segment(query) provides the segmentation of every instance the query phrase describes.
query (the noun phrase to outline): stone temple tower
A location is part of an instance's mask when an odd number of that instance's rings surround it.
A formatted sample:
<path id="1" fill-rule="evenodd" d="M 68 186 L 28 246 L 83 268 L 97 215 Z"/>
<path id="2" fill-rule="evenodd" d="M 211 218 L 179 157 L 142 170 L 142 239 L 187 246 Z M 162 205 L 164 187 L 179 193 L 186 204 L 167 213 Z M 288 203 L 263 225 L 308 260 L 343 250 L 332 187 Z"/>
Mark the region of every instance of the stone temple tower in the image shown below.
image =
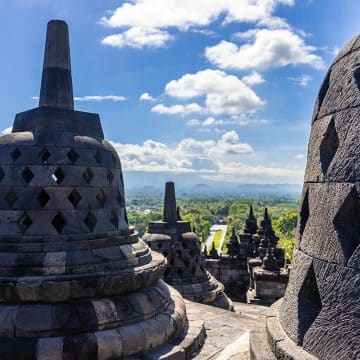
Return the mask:
<path id="1" fill-rule="evenodd" d="M 133 229 L 128 226 L 125 209 L 124 188 L 120 161 L 116 152 L 104 138 L 99 115 L 74 110 L 67 24 L 56 20 L 48 23 L 39 107 L 16 115 L 12 133 L 0 137 L 0 359 L 117 359 L 150 350 L 175 339 L 183 332 L 187 321 L 184 302 L 179 293 L 160 280 L 165 270 L 166 262 L 162 255 L 152 252 Z"/>
<path id="2" fill-rule="evenodd" d="M 277 358 L 296 359 L 349 360 L 360 359 L 360 160 L 360 36 L 356 36 L 339 54 L 330 68 L 322 85 L 315 105 L 299 222 L 297 232 L 297 240 L 288 288 L 284 297 L 275 308 L 277 316 L 268 320 L 269 338 L 274 352 Z"/>
<path id="3" fill-rule="evenodd" d="M 199 239 L 195 233 L 191 231 L 190 222 L 180 220 L 177 212 L 174 182 L 167 182 L 165 187 L 164 208 L 162 221 L 151 222 L 148 227 L 148 232 L 143 237 L 144 241 L 154 250 L 162 253 L 168 259 L 168 263 L 164 278 L 166 282 L 175 287 L 186 299 L 197 302 L 204 303 L 229 310 L 233 309 L 232 301 L 228 298 L 224 292 L 224 286 L 213 277 L 205 268 L 205 260 L 201 252 Z"/>

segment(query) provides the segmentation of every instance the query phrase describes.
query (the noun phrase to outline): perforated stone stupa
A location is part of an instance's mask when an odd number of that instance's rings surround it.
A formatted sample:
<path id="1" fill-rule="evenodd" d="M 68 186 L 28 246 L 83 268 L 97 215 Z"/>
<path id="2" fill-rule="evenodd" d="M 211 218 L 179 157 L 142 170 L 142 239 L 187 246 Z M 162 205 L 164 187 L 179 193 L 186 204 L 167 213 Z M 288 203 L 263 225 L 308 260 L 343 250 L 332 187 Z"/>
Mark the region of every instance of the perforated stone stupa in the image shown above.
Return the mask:
<path id="1" fill-rule="evenodd" d="M 349 360 L 360 359 L 360 180 L 360 49 L 360 36 L 356 36 L 339 54 L 330 68 L 322 85 L 315 105 L 299 222 L 297 233 L 297 240 L 288 288 L 283 299 L 275 308 L 277 316 L 268 320 L 269 338 L 274 352 L 277 358 L 296 359 Z"/>
<path id="2" fill-rule="evenodd" d="M 201 252 L 200 243 L 196 234 L 191 231 L 190 222 L 179 220 L 179 210 L 177 212 L 174 183 L 167 181 L 165 189 L 163 221 L 151 222 L 148 227 L 148 233 L 143 236 L 143 238 L 153 250 L 161 252 L 168 259 L 168 263 L 164 278 L 166 282 L 176 288 L 186 299 L 231 310 L 233 306 L 231 301 L 225 294 L 223 285 L 214 278 L 205 268 L 205 260 Z"/>
<path id="3" fill-rule="evenodd" d="M 58 20 L 49 22 L 48 27 L 39 107 L 16 115 L 12 133 L 0 138 L 0 350 L 1 360 L 12 359 L 117 359 L 150 350 L 175 339 L 187 326 L 184 301 L 178 292 L 160 280 L 167 264 L 161 254 L 152 252 L 128 224 L 126 216 L 123 179 L 119 157 L 111 145 L 105 140 L 98 114 L 74 111 L 67 24 Z"/>

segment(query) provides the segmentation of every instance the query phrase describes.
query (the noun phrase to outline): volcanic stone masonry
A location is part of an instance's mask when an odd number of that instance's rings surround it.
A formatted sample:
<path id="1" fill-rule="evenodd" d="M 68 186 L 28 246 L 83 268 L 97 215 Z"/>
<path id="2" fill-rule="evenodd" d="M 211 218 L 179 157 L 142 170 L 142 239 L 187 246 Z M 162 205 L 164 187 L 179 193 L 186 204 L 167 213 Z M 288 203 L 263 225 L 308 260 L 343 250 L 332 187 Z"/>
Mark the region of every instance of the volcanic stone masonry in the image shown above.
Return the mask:
<path id="1" fill-rule="evenodd" d="M 298 223 L 296 244 L 288 288 L 283 299 L 273 305 L 274 316 L 269 317 L 267 325 L 268 337 L 271 348 L 277 359 L 296 359 L 351 360 L 360 359 L 360 189 L 360 168 L 359 164 L 360 152 L 360 36 L 357 36 L 340 52 L 328 72 L 322 85 L 315 105 L 302 198 L 300 218 Z M 252 338 L 252 359 L 263 359 L 257 356 L 259 347 L 257 340 Z"/>
<path id="2" fill-rule="evenodd" d="M 205 268 L 205 260 L 201 252 L 200 243 L 196 234 L 192 232 L 188 221 L 181 221 L 179 211 L 176 206 L 175 190 L 173 182 L 167 182 L 165 188 L 163 220 L 149 223 L 148 232 L 143 236 L 143 240 L 149 245 L 151 249 L 162 253 L 168 260 L 168 264 L 164 276 L 165 281 L 174 287 L 187 299 L 193 301 L 207 304 L 229 310 L 233 309 L 232 301 L 224 294 L 224 286 L 211 275 Z"/>
<path id="3" fill-rule="evenodd" d="M 244 230 L 238 234 L 236 234 L 234 227 L 227 243 L 227 251 L 219 254 L 215 248 L 213 242 L 210 254 L 205 248 L 206 262 L 206 269 L 218 280 L 224 284 L 226 294 L 234 300 L 251 303 L 265 305 L 270 305 L 275 301 L 283 296 L 285 291 L 288 280 L 288 269 L 284 269 L 284 250 L 276 247 L 279 238 L 274 232 L 267 208 L 264 211 L 264 218 L 260 223 L 260 227 L 257 226 L 257 220 L 254 215 L 252 206 L 250 206 L 249 214 L 245 222 Z M 272 265 L 275 261 L 276 266 Z"/>
<path id="4" fill-rule="evenodd" d="M 183 338 L 190 344 L 187 334 L 191 334 L 199 346 L 204 335 L 202 323 L 189 330 L 192 322 L 187 320 L 185 304 L 180 294 L 161 280 L 166 267 L 166 261 L 161 254 L 151 252 L 149 248 L 128 225 L 125 206 L 123 177 L 119 157 L 111 145 L 105 140 L 98 115 L 74 110 L 67 24 L 56 20 L 48 23 L 39 107 L 16 115 L 12 133 L 0 137 L 0 359 L 5 360 L 112 359 L 131 356 L 173 341 L 180 345 Z M 159 354 L 152 356 L 150 351 L 146 359 L 159 358 Z"/>

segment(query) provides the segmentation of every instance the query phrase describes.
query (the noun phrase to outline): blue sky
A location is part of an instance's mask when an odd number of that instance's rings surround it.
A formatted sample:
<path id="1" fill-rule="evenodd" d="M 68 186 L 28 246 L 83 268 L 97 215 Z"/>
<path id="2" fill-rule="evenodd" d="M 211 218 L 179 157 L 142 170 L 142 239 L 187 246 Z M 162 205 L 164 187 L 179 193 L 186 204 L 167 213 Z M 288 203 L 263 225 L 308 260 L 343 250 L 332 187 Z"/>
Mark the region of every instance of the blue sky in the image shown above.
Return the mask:
<path id="1" fill-rule="evenodd" d="M 13 0 L 0 2 L 0 39 L 2 46 L 0 61 L 0 127 L 4 130 L 10 126 L 16 113 L 37 106 L 36 97 L 39 91 L 46 24 L 49 19 L 59 18 L 69 22 L 74 89 L 77 109 L 100 113 L 107 140 L 111 140 L 118 151 L 126 174 L 140 174 L 151 183 L 152 175 L 161 174 L 168 178 L 187 175 L 202 181 L 222 181 L 238 183 L 302 183 L 313 104 L 325 72 L 337 53 L 359 30 L 358 16 L 360 4 L 357 0 L 336 1 L 316 0 L 150 0 L 116 1 L 112 0 Z"/>

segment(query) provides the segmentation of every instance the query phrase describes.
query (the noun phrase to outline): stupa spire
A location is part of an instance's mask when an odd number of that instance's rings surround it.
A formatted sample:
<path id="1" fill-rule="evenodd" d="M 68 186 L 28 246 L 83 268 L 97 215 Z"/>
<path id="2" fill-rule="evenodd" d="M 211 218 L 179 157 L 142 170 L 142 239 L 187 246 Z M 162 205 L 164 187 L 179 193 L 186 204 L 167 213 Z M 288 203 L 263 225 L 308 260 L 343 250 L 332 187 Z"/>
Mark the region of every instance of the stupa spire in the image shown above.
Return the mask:
<path id="1" fill-rule="evenodd" d="M 50 20 L 47 25 L 47 31 L 45 48 L 43 69 L 39 105 L 40 106 L 46 106 L 74 110 L 74 105 L 71 69 L 71 65 L 69 39 L 68 28 L 67 24 L 63 21 L 59 20 Z"/>
<path id="2" fill-rule="evenodd" d="M 175 191 L 174 182 L 166 182 L 165 189 L 164 203 L 163 216 L 163 221 L 165 222 L 172 223 L 176 223 L 178 219 L 178 217 L 176 203 Z"/>

